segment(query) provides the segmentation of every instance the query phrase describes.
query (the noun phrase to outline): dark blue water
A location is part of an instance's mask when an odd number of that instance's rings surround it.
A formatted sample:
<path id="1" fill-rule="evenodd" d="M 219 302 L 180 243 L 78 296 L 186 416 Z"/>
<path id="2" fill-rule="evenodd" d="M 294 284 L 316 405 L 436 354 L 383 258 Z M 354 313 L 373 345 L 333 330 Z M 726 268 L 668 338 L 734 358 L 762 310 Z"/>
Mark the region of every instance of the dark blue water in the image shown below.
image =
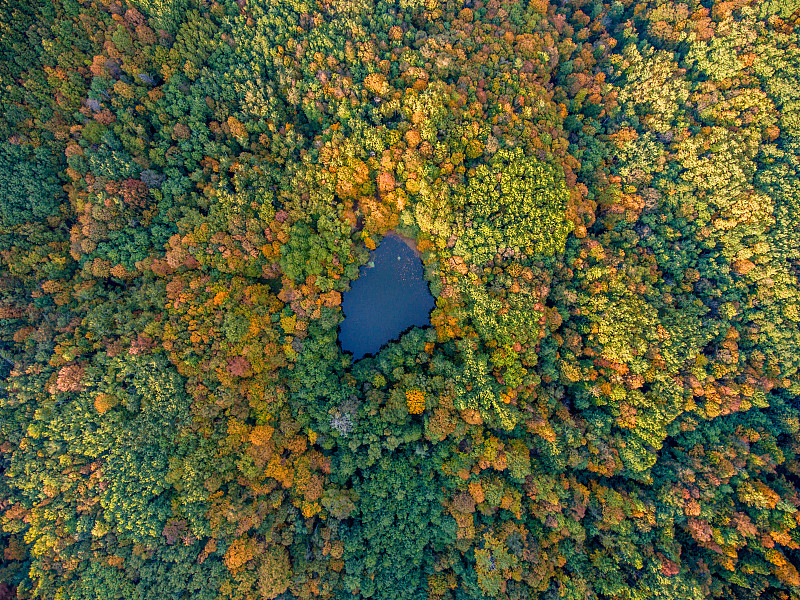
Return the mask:
<path id="1" fill-rule="evenodd" d="M 397 339 L 402 332 L 413 326 L 430 326 L 430 313 L 435 303 L 423 275 L 423 265 L 416 252 L 397 236 L 389 233 L 371 255 L 371 264 L 361 268 L 359 278 L 351 283 L 351 289 L 343 294 L 342 307 L 345 318 L 340 327 L 339 340 L 343 351 L 351 352 L 357 360 L 367 354 L 375 354 L 385 343 Z"/>

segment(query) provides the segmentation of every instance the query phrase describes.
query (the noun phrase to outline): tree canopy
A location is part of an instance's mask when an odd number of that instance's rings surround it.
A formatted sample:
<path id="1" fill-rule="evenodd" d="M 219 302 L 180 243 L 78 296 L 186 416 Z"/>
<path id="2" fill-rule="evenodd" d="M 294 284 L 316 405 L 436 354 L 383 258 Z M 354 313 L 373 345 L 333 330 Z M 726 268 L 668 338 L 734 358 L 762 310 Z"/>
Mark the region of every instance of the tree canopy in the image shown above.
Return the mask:
<path id="1" fill-rule="evenodd" d="M 788 0 L 672 2 L 503 0 L 0 0 L 0 599 L 413 600 L 800 599 L 800 132 L 800 11 Z M 373 355 L 355 361 L 337 342 L 342 299 L 378 244 L 392 231 L 416 246 L 435 302 L 428 327 L 411 329 Z"/>

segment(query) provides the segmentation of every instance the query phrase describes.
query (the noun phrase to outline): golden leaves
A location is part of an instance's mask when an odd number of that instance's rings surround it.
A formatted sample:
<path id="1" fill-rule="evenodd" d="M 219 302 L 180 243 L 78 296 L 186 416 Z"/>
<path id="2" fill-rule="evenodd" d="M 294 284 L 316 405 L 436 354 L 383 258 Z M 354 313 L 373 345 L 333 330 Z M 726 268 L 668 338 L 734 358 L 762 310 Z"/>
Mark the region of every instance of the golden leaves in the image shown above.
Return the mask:
<path id="1" fill-rule="evenodd" d="M 109 394 L 101 393 L 96 396 L 93 404 L 95 408 L 100 414 L 104 414 L 119 403 L 118 399 L 114 396 Z"/>
<path id="2" fill-rule="evenodd" d="M 252 443 L 257 446 L 262 446 L 269 442 L 274 432 L 274 428 L 267 425 L 256 425 L 250 433 L 249 438 Z"/>
<path id="3" fill-rule="evenodd" d="M 477 481 L 471 481 L 468 486 L 469 492 L 472 497 L 477 504 L 482 503 L 485 499 L 485 493 L 481 482 Z"/>
<path id="4" fill-rule="evenodd" d="M 425 408 L 425 395 L 423 391 L 416 389 L 411 390 L 407 390 L 405 394 L 408 410 L 410 414 L 420 414 L 424 412 Z"/>
<path id="5" fill-rule="evenodd" d="M 252 540 L 245 536 L 234 541 L 225 553 L 223 560 L 230 572 L 234 574 L 241 570 L 247 562 L 255 557 L 255 546 Z"/>
<path id="6" fill-rule="evenodd" d="M 372 93 L 376 95 L 383 96 L 387 94 L 391 89 L 386 80 L 386 76 L 381 73 L 370 73 L 364 80 L 364 86 Z"/>

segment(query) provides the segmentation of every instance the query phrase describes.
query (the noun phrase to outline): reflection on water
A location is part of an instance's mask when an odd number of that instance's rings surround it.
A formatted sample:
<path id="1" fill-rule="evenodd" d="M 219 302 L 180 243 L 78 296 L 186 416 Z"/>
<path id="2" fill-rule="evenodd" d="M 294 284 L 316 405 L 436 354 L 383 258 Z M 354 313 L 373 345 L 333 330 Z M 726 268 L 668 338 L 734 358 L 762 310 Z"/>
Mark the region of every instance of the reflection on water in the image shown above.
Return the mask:
<path id="1" fill-rule="evenodd" d="M 342 307 L 345 318 L 340 328 L 339 339 L 343 351 L 352 352 L 356 360 L 367 354 L 374 354 L 387 342 L 398 338 L 401 333 L 412 326 L 430 326 L 430 312 L 434 306 L 434 300 L 424 279 L 422 262 L 416 252 L 398 236 L 389 233 L 371 255 L 371 261 L 360 270 L 359 278 L 352 282 L 350 291 L 344 293 Z"/>

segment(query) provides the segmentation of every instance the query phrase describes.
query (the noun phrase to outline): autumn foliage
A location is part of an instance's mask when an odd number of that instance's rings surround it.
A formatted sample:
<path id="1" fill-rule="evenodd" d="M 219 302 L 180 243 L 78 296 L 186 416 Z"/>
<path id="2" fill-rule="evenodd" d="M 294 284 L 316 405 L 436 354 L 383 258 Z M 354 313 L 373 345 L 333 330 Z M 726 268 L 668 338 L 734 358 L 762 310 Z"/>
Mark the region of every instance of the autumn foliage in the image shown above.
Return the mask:
<path id="1" fill-rule="evenodd" d="M 0 598 L 381 599 L 666 598 L 797 599 L 800 588 L 800 270 L 799 12 L 791 1 L 713 1 L 700 3 L 479 0 L 248 1 L 8 0 L 0 11 L 0 353 Z M 412 240 L 436 303 L 427 328 L 414 327 L 370 357 L 356 361 L 337 344 L 343 299 L 379 244 L 392 231 Z"/>

